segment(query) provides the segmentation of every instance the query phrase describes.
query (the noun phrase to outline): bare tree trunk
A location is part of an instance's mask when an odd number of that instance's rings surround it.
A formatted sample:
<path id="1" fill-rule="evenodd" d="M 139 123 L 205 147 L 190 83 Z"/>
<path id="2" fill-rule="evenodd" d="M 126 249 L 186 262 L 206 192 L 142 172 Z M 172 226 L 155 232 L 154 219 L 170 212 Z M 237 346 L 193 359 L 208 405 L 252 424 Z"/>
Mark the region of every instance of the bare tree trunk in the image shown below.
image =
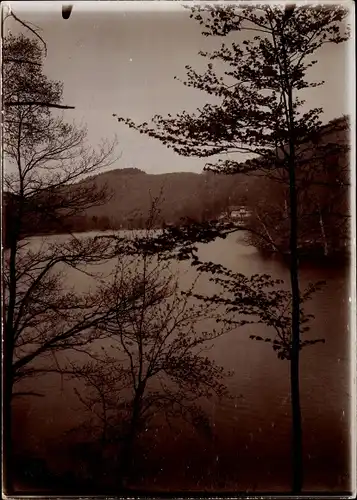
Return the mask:
<path id="1" fill-rule="evenodd" d="M 14 469 L 12 447 L 12 398 L 14 378 L 13 360 L 15 336 L 14 327 L 17 288 L 16 275 L 16 260 L 18 248 L 18 242 L 20 235 L 21 225 L 22 205 L 13 207 L 15 215 L 12 221 L 12 227 L 7 229 L 8 233 L 9 249 L 9 278 L 7 308 L 3 307 L 4 315 L 3 350 L 3 408 L 4 450 L 5 463 L 4 474 L 5 489 L 7 494 L 11 494 L 13 487 L 13 471 Z M 3 296 L 3 306 L 5 306 L 5 299 Z"/>
<path id="2" fill-rule="evenodd" d="M 318 207 L 319 213 L 319 221 L 322 239 L 323 241 L 324 252 L 324 256 L 327 257 L 328 255 L 328 244 L 326 236 L 324 224 L 320 206 Z"/>
<path id="3" fill-rule="evenodd" d="M 277 248 L 272 237 L 267 228 L 267 227 L 257 212 L 255 210 L 255 216 L 256 214 L 257 218 L 263 227 L 263 229 L 264 229 L 269 241 L 270 241 L 272 251 L 274 252 L 276 249 Z"/>
<path id="4" fill-rule="evenodd" d="M 292 490 L 295 495 L 301 493 L 303 482 L 302 428 L 300 396 L 299 375 L 300 333 L 300 300 L 299 277 L 298 240 L 298 205 L 296 183 L 295 160 L 295 150 L 293 120 L 292 91 L 289 87 L 288 99 L 290 124 L 291 130 L 290 129 L 289 176 L 290 212 L 290 275 L 292 298 L 292 334 L 291 349 L 290 372 L 292 415 L 292 461 L 293 475 Z"/>
<path id="5" fill-rule="evenodd" d="M 292 416 L 292 420 L 293 434 L 292 438 L 293 472 L 293 493 L 297 494 L 301 493 L 303 477 L 302 454 L 302 432 L 301 413 L 300 398 L 299 375 L 300 334 L 300 296 L 298 270 L 297 231 L 297 205 L 294 175 L 291 175 L 291 208 L 290 212 L 291 222 L 290 247 L 291 260 L 290 265 L 290 275 L 292 295 L 292 333 L 291 356 L 290 366 L 291 388 Z"/>
<path id="6" fill-rule="evenodd" d="M 13 474 L 14 468 L 12 448 L 12 390 L 13 386 L 12 365 L 12 351 L 7 349 L 5 337 L 7 336 L 5 331 L 3 347 L 4 351 L 3 358 L 3 383 L 2 383 L 3 399 L 3 469 L 4 491 L 7 495 L 11 495 L 14 491 L 13 484 Z"/>
<path id="7" fill-rule="evenodd" d="M 284 199 L 284 205 L 285 215 L 287 219 L 289 217 L 288 208 L 287 201 L 288 200 Z"/>
<path id="8" fill-rule="evenodd" d="M 139 387 L 136 393 L 133 401 L 131 418 L 128 431 L 124 439 L 123 447 L 121 451 L 120 468 L 120 478 L 119 482 L 122 487 L 125 487 L 131 472 L 133 455 L 134 446 L 137 435 L 141 409 L 142 403 L 142 398 L 144 390 L 143 388 Z"/>
<path id="9" fill-rule="evenodd" d="M 300 397 L 299 374 L 300 334 L 300 300 L 299 277 L 298 238 L 298 199 L 296 181 L 296 160 L 294 114 L 293 99 L 293 91 L 287 67 L 287 55 L 285 49 L 285 43 L 284 24 L 283 26 L 282 36 L 283 56 L 283 73 L 285 77 L 283 92 L 289 138 L 288 168 L 289 180 L 290 222 L 290 276 L 292 300 L 292 327 L 291 336 L 290 369 L 291 400 L 292 408 L 292 493 L 296 495 L 301 494 L 303 483 L 303 463 L 301 410 Z M 291 16 L 295 8 L 295 4 L 285 6 L 285 21 Z"/>

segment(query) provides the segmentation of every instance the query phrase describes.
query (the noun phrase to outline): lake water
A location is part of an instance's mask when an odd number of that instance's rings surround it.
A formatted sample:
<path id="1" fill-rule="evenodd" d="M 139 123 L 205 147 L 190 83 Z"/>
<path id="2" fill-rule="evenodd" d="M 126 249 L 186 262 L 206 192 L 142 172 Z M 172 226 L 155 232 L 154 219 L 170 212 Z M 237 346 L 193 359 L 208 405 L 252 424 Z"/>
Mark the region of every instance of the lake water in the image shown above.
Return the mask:
<path id="1" fill-rule="evenodd" d="M 217 340 L 210 354 L 217 362 L 234 373 L 226 382 L 233 398 L 219 403 L 211 401 L 205 405 L 215 428 L 211 439 L 199 437 L 188 429 L 170 436 L 169 431 L 157 428 L 156 443 L 147 461 L 147 468 L 151 473 L 141 486 L 149 488 L 180 490 L 283 491 L 289 490 L 291 482 L 290 467 L 290 426 L 289 363 L 278 359 L 270 345 L 249 339 L 250 333 L 267 334 L 267 327 L 250 325 L 231 332 Z M 350 375 L 349 292 L 349 269 L 345 267 L 321 267 L 302 265 L 301 276 L 301 289 L 311 281 L 326 280 L 326 287 L 314 296 L 306 309 L 316 315 L 310 334 L 312 338 L 325 338 L 325 343 L 306 347 L 301 354 L 301 402 L 303 423 L 304 467 L 305 471 L 304 488 L 310 491 L 346 491 L 350 489 L 350 408 L 351 398 Z M 26 382 L 27 387 L 43 392 L 44 397 L 17 398 L 14 403 L 15 450 L 19 453 L 27 453 L 46 460 L 50 466 L 65 470 L 73 457 L 68 456 L 68 438 L 64 437 L 66 432 L 83 418 L 72 387 L 55 375 L 47 375 L 38 380 Z M 278 259 L 264 259 L 255 248 L 245 245 L 241 236 L 232 235 L 225 240 L 218 240 L 199 249 L 201 258 L 226 265 L 234 271 L 246 274 L 266 273 L 289 282 L 289 271 Z M 73 272 L 69 277 L 81 290 L 87 287 L 85 275 Z M 187 267 L 183 281 L 194 279 L 196 271 Z M 39 239 L 34 238 L 31 244 L 38 244 Z"/>

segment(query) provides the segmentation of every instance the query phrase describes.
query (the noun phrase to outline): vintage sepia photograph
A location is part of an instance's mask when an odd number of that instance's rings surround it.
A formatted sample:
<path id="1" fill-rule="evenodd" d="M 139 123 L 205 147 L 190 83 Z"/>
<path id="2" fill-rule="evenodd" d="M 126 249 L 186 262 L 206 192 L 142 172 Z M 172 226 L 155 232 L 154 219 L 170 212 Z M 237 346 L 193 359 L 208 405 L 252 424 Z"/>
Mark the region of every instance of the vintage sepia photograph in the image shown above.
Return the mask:
<path id="1" fill-rule="evenodd" d="M 356 494 L 356 263 L 354 2 L 350 1 L 241 2 L 171 1 L 67 1 L 6 1 L 1 4 L 2 177 L 1 200 L 2 269 L 2 492 L 6 498 L 83 496 L 140 497 L 320 497 L 353 498 Z"/>

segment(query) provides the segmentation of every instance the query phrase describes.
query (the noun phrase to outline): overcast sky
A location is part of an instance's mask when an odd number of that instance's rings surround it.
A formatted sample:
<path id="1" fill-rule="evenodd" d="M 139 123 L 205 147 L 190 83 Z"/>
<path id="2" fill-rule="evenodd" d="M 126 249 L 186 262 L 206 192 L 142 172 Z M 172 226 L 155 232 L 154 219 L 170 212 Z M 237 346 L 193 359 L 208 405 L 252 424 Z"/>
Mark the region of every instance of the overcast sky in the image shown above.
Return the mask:
<path id="1" fill-rule="evenodd" d="M 205 60 L 196 52 L 217 47 L 223 39 L 202 37 L 198 23 L 189 18 L 189 12 L 175 2 L 134 2 L 85 2 L 75 3 L 70 20 L 62 20 L 61 2 L 8 2 L 17 15 L 41 28 L 41 35 L 47 41 L 48 53 L 43 70 L 50 78 L 63 81 L 64 87 L 64 103 L 76 106 L 75 110 L 65 112 L 65 118 L 88 125 L 88 139 L 94 146 L 103 138 L 111 139 L 117 134 L 122 155 L 116 166 L 121 168 L 134 166 L 150 173 L 181 171 L 202 171 L 203 162 L 194 158 L 182 158 L 155 141 L 128 129 L 125 125 L 118 123 L 112 113 L 128 117 L 140 122 L 147 121 L 154 115 L 194 110 L 207 102 L 207 95 L 182 85 L 174 76 L 184 78 L 186 63 L 198 68 L 204 68 Z M 323 47 L 318 54 L 318 63 L 311 72 L 311 78 L 326 81 L 325 86 L 309 91 L 306 107 L 321 106 L 325 111 L 324 122 L 348 112 L 349 107 L 348 86 L 348 52 L 346 44 L 334 45 L 330 44 Z M 14 32 L 19 30 L 18 25 L 7 23 L 6 27 Z"/>

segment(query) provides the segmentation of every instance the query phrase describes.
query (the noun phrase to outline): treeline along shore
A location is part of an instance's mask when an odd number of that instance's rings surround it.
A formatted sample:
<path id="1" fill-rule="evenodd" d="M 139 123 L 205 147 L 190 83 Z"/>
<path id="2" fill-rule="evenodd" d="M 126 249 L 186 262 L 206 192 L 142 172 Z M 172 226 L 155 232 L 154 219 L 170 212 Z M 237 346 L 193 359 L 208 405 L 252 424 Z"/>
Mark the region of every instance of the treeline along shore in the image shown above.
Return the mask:
<path id="1" fill-rule="evenodd" d="M 132 230 L 144 228 L 153 197 L 161 197 L 160 214 L 156 223 L 158 228 L 169 226 L 178 226 L 187 221 L 197 223 L 227 219 L 235 207 L 245 207 L 250 216 L 243 221 L 248 233 L 248 242 L 266 254 L 277 253 L 288 254 L 289 240 L 289 220 L 288 193 L 285 184 L 238 174 L 232 177 L 204 171 L 200 174 L 183 172 L 160 174 L 148 174 L 136 168 L 117 168 L 85 179 L 81 182 L 95 185 L 100 188 L 110 186 L 111 198 L 105 204 L 93 207 L 66 219 L 66 225 L 58 223 L 63 219 L 45 207 L 53 204 L 54 193 L 43 193 L 41 199 L 30 199 L 26 228 L 27 236 L 80 232 L 128 229 Z M 322 128 L 307 162 L 301 166 L 298 176 L 301 182 L 299 213 L 299 245 L 301 255 L 307 258 L 330 258 L 346 256 L 349 250 L 349 189 L 350 173 L 348 165 L 349 149 L 349 120 L 345 116 L 330 122 Z M 4 243 L 7 248 L 7 236 L 16 207 L 16 196 L 4 191 Z M 328 154 L 324 157 L 322 145 L 329 145 Z M 331 154 L 332 144 L 336 144 L 336 154 Z M 58 212 L 62 209 L 59 203 Z"/>

